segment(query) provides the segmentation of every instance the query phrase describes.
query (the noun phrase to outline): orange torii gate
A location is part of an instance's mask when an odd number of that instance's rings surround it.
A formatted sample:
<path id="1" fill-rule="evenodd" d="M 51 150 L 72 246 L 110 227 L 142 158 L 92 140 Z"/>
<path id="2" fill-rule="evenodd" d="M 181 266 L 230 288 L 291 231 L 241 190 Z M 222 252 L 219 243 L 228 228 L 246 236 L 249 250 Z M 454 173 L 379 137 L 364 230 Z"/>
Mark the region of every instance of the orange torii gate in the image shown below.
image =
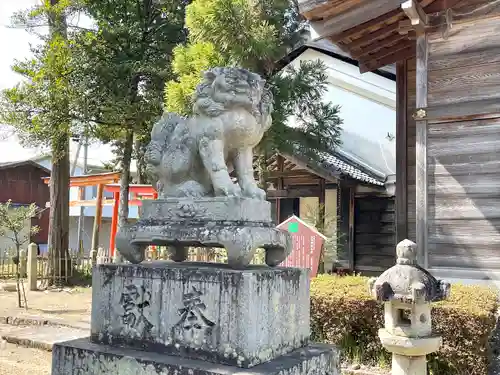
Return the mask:
<path id="1" fill-rule="evenodd" d="M 110 242 L 110 246 L 111 256 L 113 256 L 115 251 L 115 239 L 117 231 L 118 223 L 118 213 L 120 194 L 120 185 L 115 183 L 113 184 L 108 184 L 105 186 L 105 190 L 113 193 L 113 210 L 111 226 Z M 131 196 L 129 201 L 129 205 L 136 206 L 141 206 L 142 204 L 141 199 L 136 198 L 158 199 L 158 194 L 154 188 L 150 185 L 131 184 L 129 187 L 129 191 Z"/>
<path id="2" fill-rule="evenodd" d="M 93 232 L 92 247 L 97 247 L 98 241 L 98 234 L 102 219 L 102 210 L 103 206 L 113 206 L 111 222 L 111 232 L 109 245 L 111 256 L 115 254 L 115 240 L 118 224 L 118 212 L 120 196 L 120 185 L 117 183 L 120 179 L 120 172 L 108 172 L 99 174 L 75 176 L 71 177 L 69 187 L 79 187 L 79 199 L 69 201 L 70 207 L 96 207 Z M 152 199 L 157 199 L 158 195 L 155 189 L 150 185 L 130 184 L 129 189 L 130 197 L 129 202 L 129 206 L 142 206 L 141 198 Z M 96 199 L 88 200 L 84 200 L 84 189 L 89 186 L 97 186 L 97 194 Z M 113 199 L 104 199 L 104 191 L 113 192 Z M 50 177 L 42 178 L 46 184 L 50 184 Z M 47 202 L 47 207 L 50 207 L 50 202 Z"/>

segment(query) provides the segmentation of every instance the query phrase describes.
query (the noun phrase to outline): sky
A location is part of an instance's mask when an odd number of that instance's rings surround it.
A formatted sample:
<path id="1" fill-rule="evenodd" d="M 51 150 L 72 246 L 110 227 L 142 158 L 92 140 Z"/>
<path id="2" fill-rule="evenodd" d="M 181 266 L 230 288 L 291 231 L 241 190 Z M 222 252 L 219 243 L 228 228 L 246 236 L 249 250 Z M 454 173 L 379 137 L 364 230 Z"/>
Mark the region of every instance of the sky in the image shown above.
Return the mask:
<path id="1" fill-rule="evenodd" d="M 21 29 L 17 29 L 9 27 L 12 13 L 29 8 L 39 3 L 39 0 L 0 0 L 0 90 L 11 87 L 20 81 L 21 77 L 12 71 L 11 67 L 15 59 L 21 60 L 30 56 L 30 44 L 37 44 L 37 37 Z M 16 135 L 10 128 L 0 124 L 0 163 L 23 160 L 44 153 L 45 149 L 38 147 L 28 148 L 21 146 Z M 89 163 L 99 165 L 101 161 L 106 161 L 113 158 L 110 147 L 101 145 L 92 145 L 89 149 Z M 76 154 L 77 144 L 71 144 L 72 156 Z M 79 154 L 79 159 L 83 159 L 83 150 Z"/>
<path id="2" fill-rule="evenodd" d="M 20 10 L 27 9 L 37 4 L 38 0 L 0 0 L 0 79 L 0 90 L 15 85 L 19 80 L 19 76 L 12 72 L 11 69 L 14 59 L 22 59 L 30 56 L 30 43 L 36 42 L 36 38 L 22 29 L 16 29 L 8 27 L 10 24 L 10 18 L 13 13 Z"/>
<path id="3" fill-rule="evenodd" d="M 37 4 L 37 0 L 0 0 L 0 90 L 11 87 L 20 81 L 21 77 L 12 71 L 11 67 L 15 59 L 23 59 L 30 56 L 30 43 L 36 43 L 36 37 L 28 33 L 24 30 L 9 27 L 12 14 L 17 11 L 29 8 Z M 25 149 L 17 142 L 17 138 L 11 130 L 2 126 L 0 129 L 0 162 L 6 162 L 20 160 L 27 157 L 34 156 L 40 152 L 37 148 Z"/>

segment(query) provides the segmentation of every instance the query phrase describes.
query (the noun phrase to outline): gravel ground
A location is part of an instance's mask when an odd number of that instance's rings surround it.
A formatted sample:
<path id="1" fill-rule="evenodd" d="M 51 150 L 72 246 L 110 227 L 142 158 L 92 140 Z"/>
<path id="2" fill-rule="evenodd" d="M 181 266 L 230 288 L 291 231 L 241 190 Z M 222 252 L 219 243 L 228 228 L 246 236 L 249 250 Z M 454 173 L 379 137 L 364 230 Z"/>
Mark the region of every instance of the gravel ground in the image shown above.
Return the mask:
<path id="1" fill-rule="evenodd" d="M 51 354 L 50 352 L 20 347 L 4 342 L 0 343 L 0 375 L 50 375 L 51 369 Z"/>
<path id="2" fill-rule="evenodd" d="M 27 291 L 28 310 L 17 308 L 17 293 L 2 291 L 2 286 L 8 283 L 0 281 L 0 299 L 2 302 L 0 305 L 0 317 L 36 318 L 50 320 L 65 325 L 72 325 L 86 323 L 88 326 L 90 322 L 91 300 L 92 295 L 91 288 L 80 288 L 45 291 Z"/>

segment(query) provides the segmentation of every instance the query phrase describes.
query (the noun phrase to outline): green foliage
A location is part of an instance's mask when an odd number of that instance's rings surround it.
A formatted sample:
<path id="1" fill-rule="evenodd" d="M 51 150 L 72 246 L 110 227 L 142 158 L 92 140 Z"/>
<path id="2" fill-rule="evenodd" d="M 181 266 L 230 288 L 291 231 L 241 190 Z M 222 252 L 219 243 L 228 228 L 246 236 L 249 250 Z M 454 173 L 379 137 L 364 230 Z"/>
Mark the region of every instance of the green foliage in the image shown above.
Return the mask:
<path id="1" fill-rule="evenodd" d="M 174 49 L 173 72 L 179 77 L 177 81 L 170 80 L 166 86 L 166 108 L 168 111 L 186 115 L 190 114 L 193 103 L 192 98 L 195 89 L 201 78 L 201 73 L 211 67 L 226 65 L 226 61 L 216 51 L 212 43 L 205 42 L 193 44 L 185 46 L 178 46 Z"/>
<path id="2" fill-rule="evenodd" d="M 314 339 L 339 345 L 347 359 L 376 364 L 388 359 L 389 355 L 382 347 L 378 338 L 378 329 L 383 327 L 383 306 L 368 295 L 367 278 L 359 276 L 332 276 L 322 275 L 311 282 L 311 323 Z M 432 320 L 435 331 L 443 336 L 443 344 L 439 351 L 428 356 L 429 360 L 429 367 L 433 374 L 446 375 L 481 375 L 487 373 L 489 340 L 496 324 L 496 312 L 498 308 L 497 294 L 494 290 L 483 287 L 456 284 L 452 286 L 450 299 L 433 305 Z"/>
<path id="3" fill-rule="evenodd" d="M 186 9 L 186 25 L 189 31 L 189 43 L 174 50 L 174 65 L 177 79 L 168 83 L 166 93 L 166 104 L 167 110 L 189 115 L 192 110 L 191 96 L 196 85 L 200 82 L 202 71 L 217 65 L 241 66 L 260 74 L 267 79 L 275 98 L 273 125 L 260 145 L 260 151 L 264 154 L 276 151 L 295 153 L 299 151 L 307 156 L 314 158 L 318 157 L 317 151 L 330 151 L 339 144 L 340 127 L 342 122 L 338 115 L 339 107 L 321 101 L 327 89 L 326 67 L 319 61 L 305 61 L 295 68 L 291 67 L 280 72 L 279 60 L 304 40 L 305 22 L 300 17 L 294 3 L 287 0 L 271 1 L 233 0 L 194 0 Z M 286 126 L 290 118 L 296 122 L 294 127 Z"/>
<path id="4" fill-rule="evenodd" d="M 337 224 L 340 220 L 340 217 L 337 217 L 336 213 L 328 212 L 325 205 L 320 203 L 313 205 L 306 205 L 304 216 L 301 212 L 301 218 L 307 223 L 315 228 L 321 233 L 327 237 L 323 244 L 320 263 L 331 262 L 335 263 L 338 259 L 338 254 L 342 243 L 346 234 L 337 229 Z"/>
<path id="5" fill-rule="evenodd" d="M 17 250 L 30 240 L 30 236 L 38 233 L 41 229 L 37 226 L 31 226 L 31 218 L 35 217 L 39 212 L 38 207 L 33 203 L 28 206 L 13 206 L 11 200 L 10 200 L 5 203 L 0 203 L 0 236 L 2 236 L 10 239 L 16 247 Z M 25 231 L 27 226 L 29 226 L 29 230 Z"/>
<path id="6" fill-rule="evenodd" d="M 95 131 L 99 138 L 105 141 L 116 139 L 126 127 L 140 133 L 161 114 L 163 104 L 162 97 L 165 81 L 171 77 L 170 62 L 173 48 L 185 39 L 184 25 L 184 10 L 181 1 L 147 1 L 81 0 L 82 11 L 95 22 L 95 29 L 78 31 L 74 35 L 76 50 L 74 54 L 75 64 L 79 66 L 77 79 L 82 97 L 81 108 L 82 116 L 102 126 Z"/>
<path id="7" fill-rule="evenodd" d="M 195 0 L 189 5 L 186 16 L 186 25 L 190 32 L 190 40 L 195 43 L 207 41 L 216 46 L 221 55 L 227 58 L 230 64 L 237 65 L 256 71 L 261 71 L 263 62 L 267 60 L 271 63 L 280 57 L 281 48 L 280 31 L 282 19 L 274 23 L 270 22 L 261 3 L 247 0 Z M 286 2 L 276 1 L 271 9 L 276 10 L 283 7 Z"/>
<path id="8" fill-rule="evenodd" d="M 75 43 L 74 55 L 75 79 L 80 94 L 79 115 L 92 125 L 91 135 L 104 142 L 110 142 L 114 144 L 118 162 L 122 162 L 122 170 L 128 169 L 131 150 L 133 146 L 130 140 L 135 139 L 135 157 L 141 157 L 148 142 L 151 127 L 163 111 L 163 97 L 165 82 L 172 77 L 171 65 L 173 49 L 186 38 L 184 27 L 184 1 L 180 0 L 141 1 L 129 0 L 117 2 L 113 0 L 79 0 L 80 9 L 95 23 L 95 28 L 88 30 L 77 29 L 73 36 Z M 138 163 L 138 167 L 142 168 L 144 164 Z"/>

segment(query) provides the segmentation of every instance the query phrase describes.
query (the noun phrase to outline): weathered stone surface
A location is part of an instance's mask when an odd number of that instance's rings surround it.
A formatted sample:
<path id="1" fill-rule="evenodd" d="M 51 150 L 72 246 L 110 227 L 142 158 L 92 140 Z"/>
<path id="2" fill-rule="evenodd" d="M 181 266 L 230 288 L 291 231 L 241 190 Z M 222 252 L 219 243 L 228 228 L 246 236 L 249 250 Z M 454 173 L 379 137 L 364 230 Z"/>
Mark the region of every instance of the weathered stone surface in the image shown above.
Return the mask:
<path id="1" fill-rule="evenodd" d="M 56 344 L 53 349 L 52 375 L 165 375 L 169 374 L 186 375 L 227 375 L 231 374 L 250 375 L 340 375 L 339 366 L 339 354 L 335 347 L 324 345 L 316 345 L 295 351 L 278 359 L 255 367 L 251 369 L 243 369 L 196 360 L 128 349 L 118 348 L 90 343 L 86 338 L 68 342 Z"/>
<path id="2" fill-rule="evenodd" d="M 139 265 L 100 265 L 95 268 L 93 274 L 93 298 L 91 332 L 93 341 L 105 344 L 133 346 L 147 350 L 191 357 L 243 367 L 251 367 L 270 360 L 306 345 L 310 334 L 309 323 L 309 271 L 304 269 L 284 268 L 252 267 L 246 270 L 235 270 L 223 265 L 192 263 L 152 262 Z"/>
<path id="3" fill-rule="evenodd" d="M 258 248 L 264 248 L 266 252 L 265 263 L 270 266 L 276 266 L 285 260 L 292 250 L 291 236 L 287 232 L 274 228 L 272 224 L 267 222 L 222 221 L 193 220 L 179 221 L 167 219 L 144 219 L 128 227 L 121 228 L 116 237 L 116 243 L 120 253 L 129 261 L 136 264 L 142 262 L 145 257 L 145 249 L 151 244 L 170 246 L 171 251 L 173 255 L 172 259 L 178 262 L 186 261 L 189 246 L 212 247 L 222 247 L 227 250 L 228 264 L 233 269 L 245 269 L 250 263 Z"/>
<path id="4" fill-rule="evenodd" d="M 145 157 L 148 172 L 153 179 L 161 201 L 144 202 L 144 213 L 137 225 L 121 228 L 117 234 L 116 245 L 119 253 L 132 263 L 141 263 L 144 259 L 144 248 L 151 244 L 174 245 L 173 260 L 184 261 L 187 253 L 186 246 L 225 247 L 228 252 L 228 264 L 234 268 L 247 268 L 258 247 L 267 249 L 266 263 L 272 267 L 285 260 L 291 250 L 291 241 L 271 226 L 271 212 L 265 191 L 259 188 L 254 177 L 253 160 L 253 149 L 260 141 L 272 123 L 273 95 L 260 76 L 244 69 L 229 67 L 218 67 L 205 72 L 204 79 L 198 86 L 194 95 L 193 118 L 184 118 L 169 112 L 154 125 Z M 235 172 L 237 183 L 229 176 L 232 168 Z"/>
<path id="5" fill-rule="evenodd" d="M 263 247 L 266 251 L 266 265 L 275 266 L 285 260 L 292 250 L 291 236 L 286 232 L 276 229 L 271 220 L 271 207 L 269 202 L 256 199 L 229 197 L 215 197 L 217 198 L 183 199 L 172 198 L 161 200 L 146 200 L 143 204 L 143 213 L 141 219 L 136 223 L 130 226 L 121 228 L 116 237 L 116 243 L 120 253 L 128 260 L 133 263 L 141 263 L 145 257 L 145 248 L 151 244 L 164 245 L 169 246 L 173 261 L 181 262 L 186 260 L 189 246 L 216 247 L 223 247 L 227 250 L 229 266 L 236 269 L 242 269 L 248 266 L 253 258 L 257 249 Z"/>
<path id="6" fill-rule="evenodd" d="M 396 249 L 397 255 L 397 264 L 387 270 L 378 277 L 369 281 L 370 292 L 375 299 L 383 302 L 397 300 L 406 303 L 417 303 L 439 301 L 445 299 L 449 296 L 450 288 L 450 284 L 441 280 L 437 280 L 426 270 L 421 267 L 417 264 L 417 245 L 413 242 L 409 240 L 403 240 L 398 244 Z"/>
<path id="7" fill-rule="evenodd" d="M 198 85 L 194 95 L 193 118 L 184 118 L 172 113 L 167 114 L 154 125 L 146 154 L 146 160 L 150 174 L 157 180 L 157 189 L 161 198 L 174 197 L 234 196 L 241 196 L 265 200 L 265 192 L 258 187 L 254 177 L 253 164 L 253 149 L 260 141 L 272 122 L 273 100 L 272 94 L 259 75 L 240 68 L 228 67 L 217 67 L 204 73 L 204 80 Z M 230 177 L 228 165 L 233 167 L 238 178 L 238 184 L 234 183 Z"/>
<path id="8" fill-rule="evenodd" d="M 65 327 L 43 326 L 32 326 L 26 327 L 10 326 L 2 327 L 0 329 L 0 337 L 7 342 L 21 346 L 34 348 L 51 351 L 54 344 L 58 342 L 73 340 L 77 338 L 88 337 L 88 329 L 86 330 Z"/>
<path id="9" fill-rule="evenodd" d="M 438 350 L 442 343 L 441 337 L 432 334 L 431 306 L 429 302 L 445 299 L 449 294 L 450 284 L 436 279 L 429 272 L 418 265 L 417 260 L 417 245 L 409 240 L 403 240 L 396 246 L 397 264 L 387 270 L 376 279 L 370 279 L 369 284 L 370 292 L 375 299 L 384 302 L 384 328 L 379 330 L 379 337 L 383 347 L 392 354 L 392 375 L 417 375 L 427 373 L 426 355 Z"/>
<path id="10" fill-rule="evenodd" d="M 210 222 L 248 222 L 271 223 L 271 202 L 256 199 L 236 197 L 212 197 L 210 198 L 174 198 L 151 200 L 144 200 L 142 204 L 141 220 L 148 220 L 165 219 L 183 222 L 189 221 Z"/>

